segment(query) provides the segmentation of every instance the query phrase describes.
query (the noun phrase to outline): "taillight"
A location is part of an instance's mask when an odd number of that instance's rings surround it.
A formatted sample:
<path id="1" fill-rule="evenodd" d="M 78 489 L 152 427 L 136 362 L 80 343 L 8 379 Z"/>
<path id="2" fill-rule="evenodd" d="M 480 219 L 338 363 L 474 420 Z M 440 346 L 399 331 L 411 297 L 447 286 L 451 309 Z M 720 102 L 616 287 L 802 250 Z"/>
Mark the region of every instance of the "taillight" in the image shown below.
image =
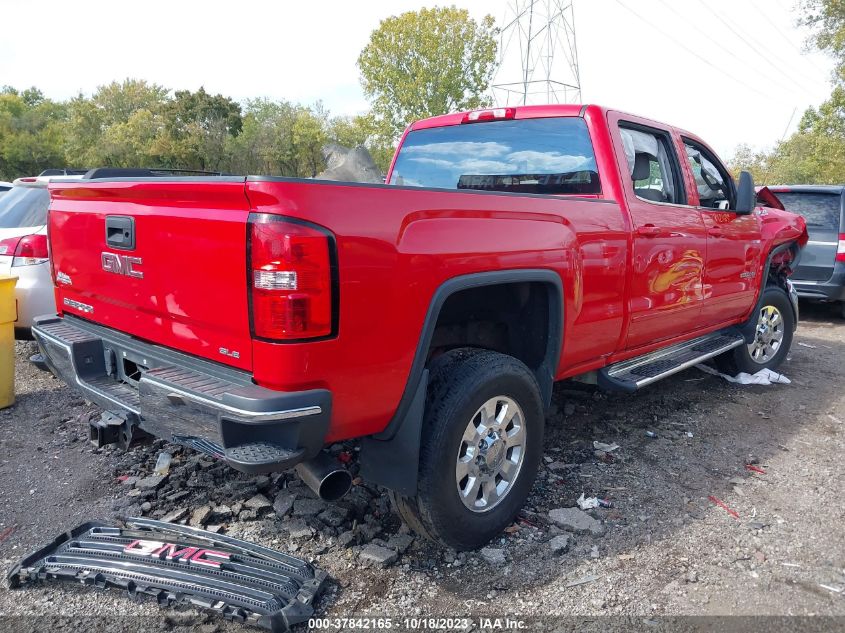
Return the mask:
<path id="1" fill-rule="evenodd" d="M 479 110 L 467 112 L 462 119 L 463 124 L 487 121 L 502 120 L 509 120 L 514 118 L 516 112 L 515 108 L 492 108 L 494 109 Z"/>
<path id="2" fill-rule="evenodd" d="M 249 276 L 252 328 L 254 335 L 260 338 L 283 341 L 324 337 L 333 334 L 333 239 L 329 232 L 313 225 L 270 214 L 251 214 L 249 226 Z"/>
<path id="3" fill-rule="evenodd" d="M 47 236 L 43 234 L 34 234 L 21 237 L 8 238 L 0 241 L 0 255 L 13 255 L 12 266 L 24 266 L 38 264 L 48 261 L 48 255 Z"/>
<path id="4" fill-rule="evenodd" d="M 19 237 L 13 237 L 0 240 L 0 255 L 10 256 L 14 255 L 17 244 L 20 239 Z"/>
<path id="5" fill-rule="evenodd" d="M 840 233 L 838 239 L 838 244 L 836 256 L 836 261 L 845 262 L 845 233 Z"/>

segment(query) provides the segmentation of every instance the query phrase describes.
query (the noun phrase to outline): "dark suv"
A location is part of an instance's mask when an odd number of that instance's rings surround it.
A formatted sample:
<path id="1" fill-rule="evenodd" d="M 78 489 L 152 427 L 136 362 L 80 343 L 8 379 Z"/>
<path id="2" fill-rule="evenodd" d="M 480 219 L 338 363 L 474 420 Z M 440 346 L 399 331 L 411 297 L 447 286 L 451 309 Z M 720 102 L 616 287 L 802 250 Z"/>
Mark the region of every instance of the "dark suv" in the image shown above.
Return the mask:
<path id="1" fill-rule="evenodd" d="M 839 301 L 842 315 L 845 319 L 845 185 L 789 185 L 768 187 L 779 198 L 786 210 L 802 215 L 806 220 L 809 237 L 808 245 L 803 249 L 799 265 L 791 279 L 800 297 L 826 301 Z"/>

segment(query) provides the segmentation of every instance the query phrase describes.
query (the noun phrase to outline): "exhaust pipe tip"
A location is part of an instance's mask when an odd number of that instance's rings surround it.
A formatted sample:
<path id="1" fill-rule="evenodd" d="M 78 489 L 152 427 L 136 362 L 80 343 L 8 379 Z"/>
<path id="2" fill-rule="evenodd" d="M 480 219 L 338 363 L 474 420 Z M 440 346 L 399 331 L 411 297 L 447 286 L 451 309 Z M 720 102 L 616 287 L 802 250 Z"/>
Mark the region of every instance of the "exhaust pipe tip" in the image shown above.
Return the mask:
<path id="1" fill-rule="evenodd" d="M 348 493 L 352 485 L 352 477 L 348 470 L 341 467 L 330 457 L 325 453 L 320 452 L 314 459 L 297 465 L 295 469 L 303 481 L 320 499 L 330 502 L 337 501 Z"/>
<path id="2" fill-rule="evenodd" d="M 352 485 L 352 478 L 349 472 L 344 469 L 338 469 L 328 474 L 321 482 L 319 488 L 316 492 L 321 499 L 331 502 L 338 501 L 348 493 Z"/>

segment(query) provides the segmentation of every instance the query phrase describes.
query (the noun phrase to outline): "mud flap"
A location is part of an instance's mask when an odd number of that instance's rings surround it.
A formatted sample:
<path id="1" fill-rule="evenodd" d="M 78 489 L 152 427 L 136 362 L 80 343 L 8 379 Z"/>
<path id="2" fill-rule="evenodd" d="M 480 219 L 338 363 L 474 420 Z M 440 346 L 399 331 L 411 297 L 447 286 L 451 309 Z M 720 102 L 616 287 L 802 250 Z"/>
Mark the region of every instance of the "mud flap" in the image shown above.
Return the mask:
<path id="1" fill-rule="evenodd" d="M 254 625 L 276 632 L 286 631 L 294 625 L 306 622 L 313 614 L 313 602 L 320 593 L 327 575 L 304 561 L 277 551 L 241 540 L 194 528 L 141 518 L 126 519 L 125 529 L 98 523 L 86 523 L 58 537 L 50 544 L 26 557 L 9 572 L 8 581 L 11 588 L 57 580 L 74 581 L 100 588 L 121 588 L 134 598 L 146 595 L 155 598 L 161 606 L 188 606 L 216 612 L 229 620 Z"/>

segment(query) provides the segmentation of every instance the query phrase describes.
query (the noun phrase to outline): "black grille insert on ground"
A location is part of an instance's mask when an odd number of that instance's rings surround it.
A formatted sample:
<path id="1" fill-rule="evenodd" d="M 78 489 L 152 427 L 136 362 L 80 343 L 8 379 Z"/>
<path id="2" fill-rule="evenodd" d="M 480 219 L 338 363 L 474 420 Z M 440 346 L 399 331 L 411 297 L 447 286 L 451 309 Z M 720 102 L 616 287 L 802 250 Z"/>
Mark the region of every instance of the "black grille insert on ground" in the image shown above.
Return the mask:
<path id="1" fill-rule="evenodd" d="M 132 518 L 121 528 L 98 523 L 86 523 L 56 538 L 52 543 L 28 556 L 12 569 L 7 578 L 11 588 L 52 580 L 68 580 L 103 588 L 112 587 L 125 589 L 131 597 L 149 595 L 165 606 L 192 606 L 217 612 L 226 618 L 279 632 L 306 621 L 313 613 L 313 602 L 321 590 L 327 575 L 302 560 L 256 544 L 194 528 L 141 518 Z"/>

